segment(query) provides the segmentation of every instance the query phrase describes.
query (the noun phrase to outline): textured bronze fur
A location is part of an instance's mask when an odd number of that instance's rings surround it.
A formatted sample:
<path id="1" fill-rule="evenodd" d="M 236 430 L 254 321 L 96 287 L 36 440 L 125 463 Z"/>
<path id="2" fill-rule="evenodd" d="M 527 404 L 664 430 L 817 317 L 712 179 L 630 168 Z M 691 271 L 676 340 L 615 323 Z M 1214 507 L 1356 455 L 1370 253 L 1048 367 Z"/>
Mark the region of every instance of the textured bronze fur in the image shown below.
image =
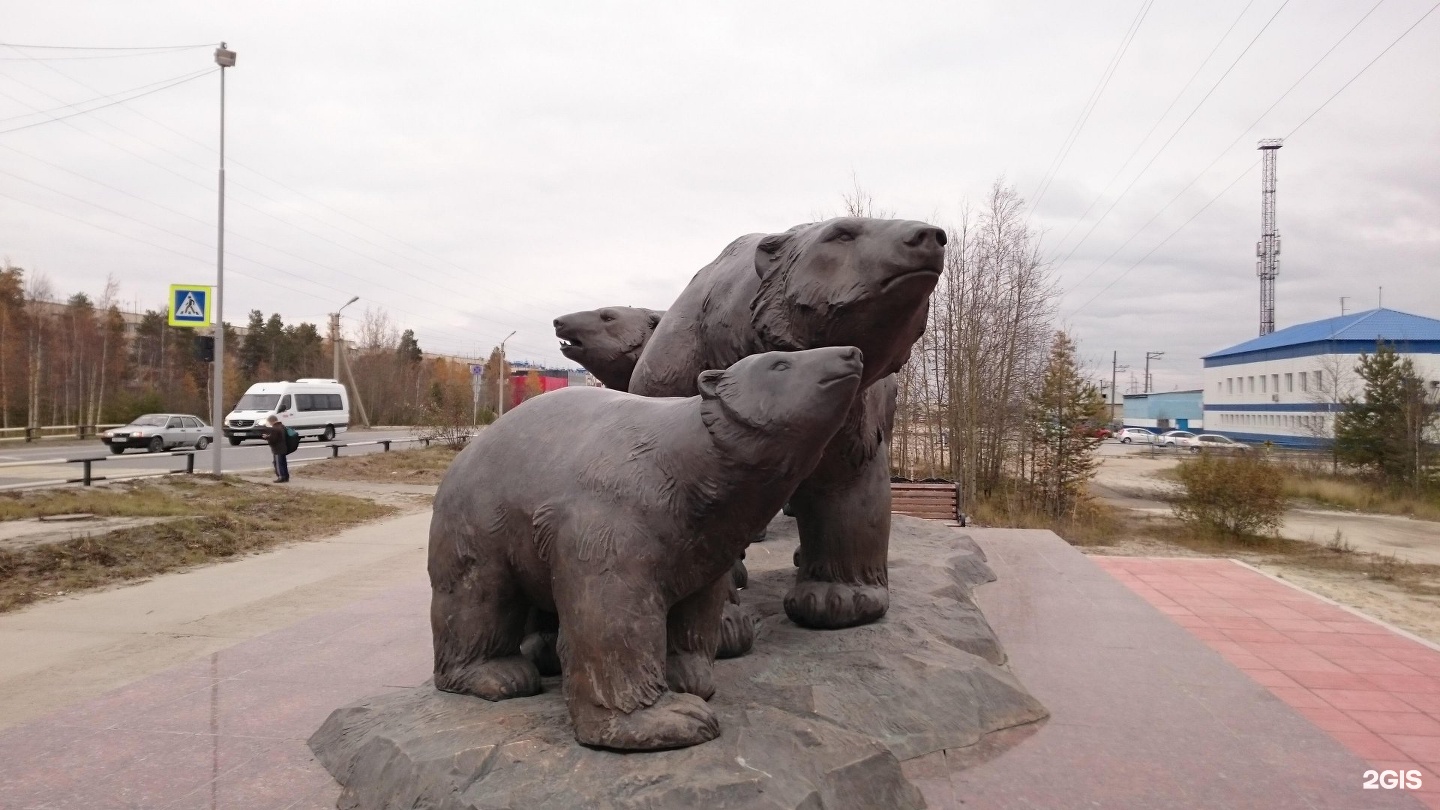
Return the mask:
<path id="1" fill-rule="evenodd" d="M 436 495 L 429 550 L 436 687 L 493 700 L 532 695 L 540 691 L 540 672 L 520 648 L 527 627 L 537 631 L 535 612 L 558 616 L 558 652 L 567 703 L 579 742 L 598 747 L 639 750 L 689 746 L 715 738 L 719 726 L 705 700 L 713 693 L 712 667 L 734 562 L 800 481 L 812 471 L 851 410 L 865 367 L 860 351 L 850 347 L 756 354 L 696 376 L 697 397 L 647 398 L 596 388 L 563 389 L 526 402 L 482 432 L 455 460 Z"/>
<path id="2" fill-rule="evenodd" d="M 606 307 L 598 309 L 571 313 L 554 319 L 555 334 L 561 341 L 561 354 L 587 368 L 606 388 L 622 391 L 628 391 L 631 375 L 645 344 L 653 333 L 664 312 L 649 309 L 629 307 Z"/>
<path id="3" fill-rule="evenodd" d="M 893 375 L 905 362 L 925 327 L 930 297 L 943 269 L 945 236 L 941 229 L 914 221 L 842 218 L 799 226 L 781 234 L 752 234 L 733 241 L 714 261 L 699 271 L 666 314 L 645 346 L 630 380 L 630 391 L 647 396 L 686 396 L 695 394 L 695 375 L 707 368 L 723 368 L 750 354 L 850 344 L 863 350 L 865 366 L 861 387 L 853 399 L 845 424 L 826 449 L 816 470 L 799 483 L 789 503 L 802 535 L 796 582 L 785 601 L 787 614 L 799 624 L 825 629 L 874 622 L 888 609 L 887 555 L 890 520 L 887 450 L 896 393 Z"/>

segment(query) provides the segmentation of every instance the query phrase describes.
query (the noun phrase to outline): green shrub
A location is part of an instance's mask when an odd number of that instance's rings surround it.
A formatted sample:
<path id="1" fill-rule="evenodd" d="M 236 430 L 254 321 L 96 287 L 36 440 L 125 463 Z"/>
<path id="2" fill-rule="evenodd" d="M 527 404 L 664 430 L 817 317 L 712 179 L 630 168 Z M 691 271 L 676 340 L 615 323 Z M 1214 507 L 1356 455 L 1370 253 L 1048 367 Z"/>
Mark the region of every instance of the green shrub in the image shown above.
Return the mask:
<path id="1" fill-rule="evenodd" d="M 1241 538 L 1273 533 L 1279 527 L 1285 504 L 1283 499 L 1284 473 L 1260 453 L 1247 453 L 1230 457 L 1207 453 L 1181 463 L 1176 472 L 1182 486 L 1182 492 L 1172 505 L 1177 518 L 1195 528 Z"/>

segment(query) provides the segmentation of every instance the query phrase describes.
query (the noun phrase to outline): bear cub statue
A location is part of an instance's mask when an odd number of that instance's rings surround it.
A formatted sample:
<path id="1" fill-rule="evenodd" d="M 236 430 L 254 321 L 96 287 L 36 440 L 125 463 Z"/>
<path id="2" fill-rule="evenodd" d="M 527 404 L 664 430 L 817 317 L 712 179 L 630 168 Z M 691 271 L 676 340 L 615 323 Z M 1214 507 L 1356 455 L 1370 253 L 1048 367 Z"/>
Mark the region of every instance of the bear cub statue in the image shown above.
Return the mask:
<path id="1" fill-rule="evenodd" d="M 561 353 L 590 372 L 607 388 L 623 392 L 628 390 L 633 370 L 644 347 L 665 313 L 643 308 L 615 306 L 566 314 L 553 321 L 556 336 L 561 340 Z"/>
<path id="2" fill-rule="evenodd" d="M 725 369 L 698 374 L 699 397 L 649 398 L 599 388 L 567 388 L 527 401 L 483 432 L 458 456 L 437 490 L 429 546 L 435 687 L 496 701 L 540 692 L 540 672 L 520 648 L 533 611 L 558 618 L 563 692 L 579 743 L 618 750 L 656 750 L 700 744 L 719 736 L 718 720 L 705 702 L 714 692 L 712 669 L 734 561 L 818 460 L 844 421 L 860 386 L 864 358 L 855 347 L 829 347 L 795 352 L 771 352 L 748 356 Z"/>

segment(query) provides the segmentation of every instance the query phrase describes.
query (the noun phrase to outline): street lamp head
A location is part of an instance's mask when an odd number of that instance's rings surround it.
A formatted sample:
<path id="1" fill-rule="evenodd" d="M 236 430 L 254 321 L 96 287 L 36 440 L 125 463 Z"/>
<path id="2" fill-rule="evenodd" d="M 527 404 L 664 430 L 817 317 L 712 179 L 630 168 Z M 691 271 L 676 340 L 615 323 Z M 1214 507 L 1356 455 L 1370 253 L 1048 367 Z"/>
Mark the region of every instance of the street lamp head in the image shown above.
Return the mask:
<path id="1" fill-rule="evenodd" d="M 227 49 L 226 45 L 223 41 L 215 52 L 214 57 L 216 62 L 221 68 L 232 67 L 236 65 L 236 52 Z"/>
<path id="2" fill-rule="evenodd" d="M 359 300 L 359 296 L 354 296 L 342 306 L 342 309 L 347 306 L 356 302 Z"/>

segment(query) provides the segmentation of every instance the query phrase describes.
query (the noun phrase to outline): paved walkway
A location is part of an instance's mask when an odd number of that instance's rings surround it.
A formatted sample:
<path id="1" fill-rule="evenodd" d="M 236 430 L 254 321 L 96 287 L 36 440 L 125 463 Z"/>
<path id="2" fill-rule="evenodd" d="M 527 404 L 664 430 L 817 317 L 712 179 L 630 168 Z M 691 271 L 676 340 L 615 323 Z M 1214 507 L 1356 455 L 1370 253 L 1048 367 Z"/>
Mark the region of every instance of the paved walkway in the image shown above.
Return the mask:
<path id="1" fill-rule="evenodd" d="M 1419 770 L 1424 786 L 1418 794 L 1440 809 L 1440 650 L 1418 638 L 1390 629 L 1245 566 L 1227 560 L 1099 558 L 1095 562 L 1189 632 L 1377 770 Z"/>
<path id="2" fill-rule="evenodd" d="M 1393 661 L 1426 678 L 1433 650 L 1354 616 L 1334 621 L 1333 607 L 1227 561 L 1184 561 L 1194 569 L 1164 569 L 1172 561 L 1091 560 L 1046 531 L 969 530 L 988 551 L 1000 580 L 978 590 L 982 606 L 1010 653 L 1014 672 L 1053 712 L 1045 724 L 1008 732 L 968 750 L 936 753 L 905 764 L 935 808 L 1248 808 L 1326 810 L 1436 806 L 1434 794 L 1361 789 L 1366 768 L 1421 764 L 1428 748 L 1399 746 L 1426 734 L 1369 731 L 1395 745 L 1401 759 L 1370 762 L 1350 749 L 1334 713 L 1304 714 L 1272 690 L 1302 688 L 1367 729 L 1368 712 L 1425 715 L 1425 706 L 1406 701 L 1412 711 L 1360 702 L 1343 709 L 1329 702 L 1330 692 L 1361 691 L 1392 695 L 1425 682 L 1382 682 L 1372 676 L 1408 673 L 1346 671 L 1376 688 L 1353 691 L 1330 685 L 1263 684 L 1251 673 L 1329 670 L 1283 646 L 1233 662 L 1224 656 L 1253 654 L 1213 644 L 1320 644 L 1307 626 L 1273 630 L 1292 639 L 1199 639 L 1194 617 L 1226 607 L 1266 621 L 1333 621 L 1335 633 L 1355 637 L 1352 661 Z M 0 808 L 221 808 L 315 810 L 334 807 L 340 790 L 312 758 L 304 741 L 334 707 L 368 695 L 421 683 L 429 676 L 428 592 L 422 567 L 399 571 L 399 585 L 309 616 L 263 636 L 190 656 L 190 661 L 0 732 Z M 1209 598 L 1250 605 L 1203 604 Z"/>

